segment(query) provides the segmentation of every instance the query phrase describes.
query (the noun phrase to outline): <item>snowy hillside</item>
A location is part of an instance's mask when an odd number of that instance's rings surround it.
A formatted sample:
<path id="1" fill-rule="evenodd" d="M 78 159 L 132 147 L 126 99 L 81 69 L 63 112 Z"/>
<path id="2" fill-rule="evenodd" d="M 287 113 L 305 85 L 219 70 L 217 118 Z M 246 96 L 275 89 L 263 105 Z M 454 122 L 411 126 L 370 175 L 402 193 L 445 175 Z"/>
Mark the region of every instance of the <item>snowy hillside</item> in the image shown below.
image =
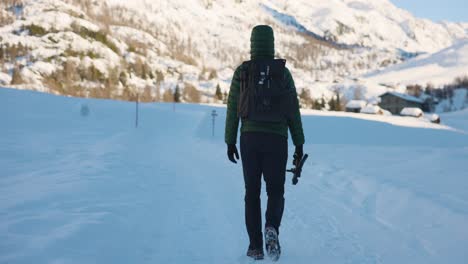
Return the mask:
<path id="1" fill-rule="evenodd" d="M 269 19 L 274 24 L 279 23 L 291 30 L 317 35 L 341 43 L 386 49 L 400 49 L 407 52 L 435 52 L 454 43 L 455 39 L 465 37 L 468 31 L 468 24 L 443 22 L 438 24 L 428 20 L 416 18 L 407 11 L 397 8 L 388 0 L 333 0 L 329 1 L 311 0 L 298 0 L 294 1 L 274 0 L 239 1 L 223 0 L 186 0 L 162 1 L 155 3 L 145 0 L 128 1 L 122 0 L 106 0 L 110 3 L 128 6 L 148 16 L 150 20 L 157 20 L 165 26 L 170 27 L 172 23 L 182 25 L 179 30 L 201 42 L 209 34 L 220 37 L 219 41 L 233 44 L 239 34 L 232 34 L 240 29 L 244 29 L 247 34 L 251 26 L 259 20 Z M 284 37 L 290 38 L 295 32 L 291 32 Z M 202 34 L 196 37 L 191 32 L 198 32 Z M 193 23 L 188 24 L 182 23 L 188 20 Z M 245 48 L 249 47 L 247 43 L 242 45 Z M 158 16 L 154 16 L 155 11 Z"/>
<path id="2" fill-rule="evenodd" d="M 468 109 L 463 110 L 450 113 L 446 113 L 441 115 L 444 121 L 444 123 L 449 125 L 450 126 L 466 132 L 468 132 Z"/>
<path id="3" fill-rule="evenodd" d="M 135 103 L 61 97 L 27 91 L 0 89 L 2 124 L 0 135 L 0 263 L 252 263 L 244 256 L 248 240 L 244 225 L 242 168 L 227 161 L 223 139 L 225 108 L 177 103 L 174 110 L 172 104 L 141 104 L 139 128 L 134 127 Z M 468 157 L 467 111 L 450 115 L 450 124 L 466 131 L 458 132 L 443 126 L 437 127 L 413 118 L 392 117 L 401 124 L 392 124 L 387 120 L 375 121 L 358 114 L 346 116 L 330 113 L 311 112 L 303 116 L 306 142 L 303 150 L 311 155 L 298 185 L 293 186 L 288 178 L 286 186 L 286 204 L 280 237 L 283 253 L 279 263 L 301 264 L 318 263 L 444 263 L 463 264 L 468 258 L 468 180 L 466 176 L 466 161 Z M 216 121 L 215 137 L 211 137 L 211 112 L 214 108 L 219 114 Z M 265 189 L 261 200 L 265 209 Z M 90 113 L 81 110 L 86 104 Z"/>
<path id="4" fill-rule="evenodd" d="M 396 86 L 403 84 L 418 84 L 425 85 L 429 83 L 437 86 L 450 83 L 457 77 L 468 75 L 468 38 L 459 41 L 455 44 L 438 52 L 431 54 L 422 55 L 397 65 L 391 66 L 379 72 L 372 73 L 365 76 L 369 80 Z"/>
<path id="5" fill-rule="evenodd" d="M 298 89 L 309 89 L 313 98 L 330 97 L 335 89 L 332 85 L 350 80 L 363 74 L 383 68 L 424 52 L 436 52 L 452 45 L 460 38 L 467 37 L 468 23 L 435 22 L 416 18 L 404 10 L 397 8 L 387 0 L 334 0 L 330 1 L 308 0 L 287 1 L 283 0 L 258 0 L 254 1 L 232 0 L 163 0 L 159 1 L 137 0 L 132 1 L 116 0 L 99 1 L 93 0 L 15 0 L 0 3 L 0 84 L 5 86 L 32 89 L 73 96 L 111 98 L 133 100 L 138 96 L 145 101 L 168 101 L 177 86 L 187 94 L 182 100 L 189 102 L 222 102 L 221 98 L 213 99 L 215 88 L 218 84 L 224 93 L 228 90 L 233 69 L 242 61 L 249 58 L 249 33 L 254 24 L 268 23 L 275 29 L 277 55 L 286 58 L 295 78 Z M 359 83 L 345 86 L 345 94 L 352 93 L 356 85 L 366 85 Z M 374 87 L 367 87 L 365 95 L 370 97 L 376 94 Z"/>

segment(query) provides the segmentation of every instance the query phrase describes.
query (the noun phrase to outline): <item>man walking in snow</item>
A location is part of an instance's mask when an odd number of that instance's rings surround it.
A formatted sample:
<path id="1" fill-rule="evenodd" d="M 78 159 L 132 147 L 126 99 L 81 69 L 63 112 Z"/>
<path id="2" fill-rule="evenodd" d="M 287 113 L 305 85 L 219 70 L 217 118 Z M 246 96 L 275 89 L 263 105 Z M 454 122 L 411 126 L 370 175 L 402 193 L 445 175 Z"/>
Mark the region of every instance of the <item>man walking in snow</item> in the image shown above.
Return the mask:
<path id="1" fill-rule="evenodd" d="M 266 188 L 268 197 L 264 235 L 267 253 L 274 261 L 279 258 L 281 251 L 278 236 L 284 208 L 284 189 L 288 149 L 287 137 L 289 128 L 295 148 L 293 164 L 297 165 L 303 155 L 304 137 L 296 90 L 291 74 L 285 66 L 286 61 L 281 59 L 274 59 L 274 34 L 271 27 L 264 25 L 260 25 L 253 28 L 251 35 L 251 60 L 245 62 L 236 69 L 232 81 L 229 94 L 226 120 L 225 139 L 228 148 L 227 153 L 229 160 L 236 164 L 239 157 L 236 145 L 239 120 L 242 120 L 240 142 L 240 147 L 245 186 L 245 221 L 250 242 L 247 252 L 247 256 L 257 259 L 264 259 L 260 195 L 262 173 L 266 184 Z"/>

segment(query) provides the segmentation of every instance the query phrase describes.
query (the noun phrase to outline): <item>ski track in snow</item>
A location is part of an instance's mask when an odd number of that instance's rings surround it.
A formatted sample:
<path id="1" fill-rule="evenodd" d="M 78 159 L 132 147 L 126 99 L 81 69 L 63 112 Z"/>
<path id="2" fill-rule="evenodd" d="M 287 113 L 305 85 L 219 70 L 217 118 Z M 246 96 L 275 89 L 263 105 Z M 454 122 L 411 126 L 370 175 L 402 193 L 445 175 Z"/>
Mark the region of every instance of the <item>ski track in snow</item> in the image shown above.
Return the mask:
<path id="1" fill-rule="evenodd" d="M 134 104 L 129 103 L 59 97 L 31 92 L 0 89 L 0 108 L 4 119 L 0 133 L 0 232 L 0 263 L 254 263 L 244 256 L 248 243 L 244 222 L 242 168 L 227 161 L 223 139 L 225 109 L 209 106 L 177 105 L 174 112 L 172 104 L 141 104 L 139 128 L 134 128 Z M 468 157 L 468 135 L 454 131 L 392 126 L 379 122 L 346 119 L 339 117 L 303 116 L 306 138 L 305 152 L 311 154 L 298 185 L 293 186 L 289 174 L 286 185 L 286 205 L 280 236 L 283 252 L 279 263 L 461 263 L 467 259 L 468 233 L 468 184 L 464 168 Z M 338 134 L 325 132 L 338 127 L 328 125 L 341 120 L 345 128 L 336 144 L 332 142 Z M 218 113 L 215 137 L 211 137 L 211 112 L 215 108 Z M 90 107 L 90 115 L 85 117 L 80 116 L 80 106 L 84 102 Z M 384 142 L 395 131 L 402 135 L 408 132 L 408 137 Z M 262 186 L 262 209 L 266 208 L 266 187 Z M 355 135 L 356 131 L 362 133 L 362 144 Z M 290 157 L 294 149 L 290 142 Z"/>

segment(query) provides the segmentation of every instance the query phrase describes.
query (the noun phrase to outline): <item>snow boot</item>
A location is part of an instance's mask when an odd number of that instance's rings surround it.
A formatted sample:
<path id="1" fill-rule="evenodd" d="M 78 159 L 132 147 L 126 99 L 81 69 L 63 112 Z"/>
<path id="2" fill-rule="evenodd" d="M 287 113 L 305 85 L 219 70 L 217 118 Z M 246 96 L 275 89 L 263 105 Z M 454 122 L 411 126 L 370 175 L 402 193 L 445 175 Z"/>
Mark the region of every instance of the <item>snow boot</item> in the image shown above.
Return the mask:
<path id="1" fill-rule="evenodd" d="M 281 254 L 281 249 L 278 238 L 278 234 L 275 228 L 269 226 L 265 228 L 265 240 L 266 250 L 268 255 L 273 261 L 277 261 L 279 258 Z"/>
<path id="2" fill-rule="evenodd" d="M 260 260 L 264 259 L 264 253 L 262 248 L 258 249 L 259 248 L 253 248 L 249 246 L 247 253 L 247 256 L 255 260 Z"/>

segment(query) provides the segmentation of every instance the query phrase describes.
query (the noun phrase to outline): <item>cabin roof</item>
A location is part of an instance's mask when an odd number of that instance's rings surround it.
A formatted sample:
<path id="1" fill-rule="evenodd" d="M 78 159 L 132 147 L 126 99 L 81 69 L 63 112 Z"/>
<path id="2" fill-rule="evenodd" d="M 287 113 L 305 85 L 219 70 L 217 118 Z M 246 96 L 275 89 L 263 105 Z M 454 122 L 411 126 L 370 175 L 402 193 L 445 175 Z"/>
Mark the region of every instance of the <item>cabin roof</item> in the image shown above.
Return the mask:
<path id="1" fill-rule="evenodd" d="M 403 99 L 407 101 L 418 103 L 420 103 L 421 104 L 425 102 L 421 99 L 407 94 L 395 92 L 387 92 L 383 94 L 378 97 L 382 97 L 386 95 L 390 95 L 398 97 Z"/>

